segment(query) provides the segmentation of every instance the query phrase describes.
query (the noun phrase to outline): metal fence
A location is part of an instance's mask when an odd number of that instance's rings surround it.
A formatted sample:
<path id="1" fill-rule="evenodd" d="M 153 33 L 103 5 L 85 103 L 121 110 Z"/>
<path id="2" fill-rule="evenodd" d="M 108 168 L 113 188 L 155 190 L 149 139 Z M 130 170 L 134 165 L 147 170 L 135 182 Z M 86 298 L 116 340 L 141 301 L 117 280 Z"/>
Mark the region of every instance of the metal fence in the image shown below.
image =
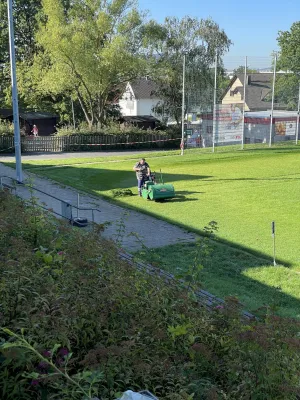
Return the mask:
<path id="1" fill-rule="evenodd" d="M 187 147 L 212 147 L 213 151 L 217 146 L 232 145 L 240 145 L 242 149 L 245 144 L 253 144 L 264 143 L 270 146 L 277 142 L 283 142 L 298 143 L 299 133 L 300 89 L 300 80 L 298 76 L 288 71 L 279 70 L 277 60 L 277 53 L 267 57 L 232 57 L 226 56 L 222 59 L 216 58 L 215 64 L 210 66 L 210 74 L 204 78 L 186 62 L 187 67 L 185 79 L 185 135 Z"/>
<path id="2" fill-rule="evenodd" d="M 152 133 L 147 133 L 143 134 L 112 135 L 82 135 L 38 137 L 30 136 L 21 138 L 21 147 L 23 153 L 30 152 L 59 152 L 82 151 L 97 151 L 121 149 L 140 149 L 179 148 L 180 138 L 162 134 Z M 14 136 L 0 136 L 0 152 L 14 152 Z"/>

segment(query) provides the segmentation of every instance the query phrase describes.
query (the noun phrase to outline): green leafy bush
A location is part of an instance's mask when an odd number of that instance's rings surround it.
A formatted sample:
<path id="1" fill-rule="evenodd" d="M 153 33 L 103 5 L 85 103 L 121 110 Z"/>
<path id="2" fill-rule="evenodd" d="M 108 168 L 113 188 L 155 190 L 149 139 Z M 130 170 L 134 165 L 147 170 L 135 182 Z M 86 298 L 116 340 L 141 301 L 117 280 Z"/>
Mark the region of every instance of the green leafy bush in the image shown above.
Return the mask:
<path id="1" fill-rule="evenodd" d="M 149 275 L 121 261 L 114 244 L 101 238 L 98 232 L 84 232 L 50 218 L 34 206 L 29 206 L 5 192 L 0 192 L 0 342 L 0 396 L 2 400 L 55 399 L 66 400 L 100 398 L 104 400 L 116 399 L 123 390 L 149 389 L 161 399 L 183 400 L 194 399 L 296 399 L 299 394 L 300 344 L 300 322 L 267 315 L 265 321 L 243 321 L 235 299 L 228 299 L 225 305 L 210 311 L 199 307 L 194 298 L 186 289 L 167 284 L 159 275 Z"/>
<path id="2" fill-rule="evenodd" d="M 91 127 L 84 123 L 76 128 L 73 126 L 68 125 L 57 128 L 57 135 L 60 136 L 81 135 L 114 134 L 145 134 L 148 130 L 143 130 L 133 125 L 127 126 L 123 126 L 117 123 L 112 123 L 106 126 L 97 126 L 95 125 Z"/>
<path id="3" fill-rule="evenodd" d="M 7 135 L 13 135 L 14 130 L 13 125 L 12 123 L 4 121 L 5 120 L 0 120 L 0 136 Z"/>

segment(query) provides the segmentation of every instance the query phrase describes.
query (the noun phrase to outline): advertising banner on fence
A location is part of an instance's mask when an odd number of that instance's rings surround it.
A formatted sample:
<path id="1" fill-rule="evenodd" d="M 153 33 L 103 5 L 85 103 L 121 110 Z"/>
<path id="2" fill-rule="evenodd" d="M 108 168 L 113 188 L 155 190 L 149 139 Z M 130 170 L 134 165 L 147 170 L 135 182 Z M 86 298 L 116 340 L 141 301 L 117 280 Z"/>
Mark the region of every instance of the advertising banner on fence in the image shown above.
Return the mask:
<path id="1" fill-rule="evenodd" d="M 288 136 L 295 135 L 296 133 L 296 122 L 294 121 L 285 121 L 283 122 L 275 122 L 275 134 L 281 136 Z"/>
<path id="2" fill-rule="evenodd" d="M 243 130 L 243 115 L 241 109 L 237 105 L 233 104 L 229 104 L 227 105 L 216 105 L 214 120 L 215 130 L 215 143 L 235 142 L 239 142 L 242 140 Z"/>

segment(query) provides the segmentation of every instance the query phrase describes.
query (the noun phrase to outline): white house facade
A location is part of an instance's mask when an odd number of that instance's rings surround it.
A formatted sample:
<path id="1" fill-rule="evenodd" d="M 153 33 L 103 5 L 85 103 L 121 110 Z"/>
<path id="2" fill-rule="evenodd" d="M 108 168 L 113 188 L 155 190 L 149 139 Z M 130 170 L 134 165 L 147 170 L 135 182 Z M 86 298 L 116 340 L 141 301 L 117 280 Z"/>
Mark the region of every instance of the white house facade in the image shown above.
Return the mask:
<path id="1" fill-rule="evenodd" d="M 153 81 L 146 78 L 142 78 L 133 82 L 129 82 L 127 83 L 125 91 L 119 100 L 119 104 L 122 116 L 152 116 L 157 117 L 153 110 L 156 105 L 160 102 L 160 100 L 155 93 L 156 87 Z"/>

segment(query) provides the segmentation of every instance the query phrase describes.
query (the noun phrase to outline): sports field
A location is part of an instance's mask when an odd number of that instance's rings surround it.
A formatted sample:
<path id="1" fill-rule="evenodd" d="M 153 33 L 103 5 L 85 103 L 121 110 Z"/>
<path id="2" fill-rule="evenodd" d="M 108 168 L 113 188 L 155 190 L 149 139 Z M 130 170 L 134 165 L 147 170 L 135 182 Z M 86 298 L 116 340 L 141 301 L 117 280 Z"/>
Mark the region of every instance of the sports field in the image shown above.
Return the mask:
<path id="1" fill-rule="evenodd" d="M 218 249 L 219 254 L 211 276 L 203 279 L 203 286 L 220 296 L 232 294 L 241 296 L 245 303 L 252 309 L 268 301 L 286 309 L 283 314 L 300 316 L 300 188 L 300 148 L 295 146 L 281 146 L 271 149 L 264 149 L 211 153 L 194 150 L 189 151 L 182 157 L 176 152 L 151 153 L 146 157 L 151 169 L 158 172 L 161 168 L 165 182 L 174 184 L 177 195 L 175 199 L 159 203 L 146 201 L 136 196 L 119 198 L 116 200 L 122 204 L 181 225 L 190 230 L 201 232 L 202 228 L 212 220 L 217 221 L 219 228 L 218 237 L 226 246 Z M 111 158 L 101 158 L 101 152 L 98 159 L 53 160 L 28 162 L 25 167 L 37 173 L 87 192 L 112 198 L 112 189 L 121 188 L 129 188 L 137 194 L 135 174 L 132 169 L 136 159 L 131 156 L 122 156 Z M 190 261 L 187 254 L 192 253 L 191 249 L 178 246 L 175 248 L 159 251 L 162 260 L 168 256 L 170 270 L 177 259 L 180 266 L 184 258 L 187 265 Z M 271 234 L 271 221 L 276 221 L 276 251 L 278 262 L 284 266 L 274 268 L 270 265 L 273 252 L 273 242 Z M 240 252 L 231 249 L 228 245 L 247 251 L 255 255 L 246 263 Z M 248 292 L 252 290 L 251 285 L 242 291 L 240 277 L 244 283 L 251 282 L 259 284 L 252 294 Z M 264 288 L 271 288 L 273 292 L 264 299 Z M 226 268 L 222 267 L 222 251 L 226 260 Z M 226 269 L 227 283 L 220 277 Z M 204 275 L 210 271 L 204 269 Z M 291 301 L 290 307 L 285 304 Z M 172 261 L 170 265 L 170 253 Z"/>

